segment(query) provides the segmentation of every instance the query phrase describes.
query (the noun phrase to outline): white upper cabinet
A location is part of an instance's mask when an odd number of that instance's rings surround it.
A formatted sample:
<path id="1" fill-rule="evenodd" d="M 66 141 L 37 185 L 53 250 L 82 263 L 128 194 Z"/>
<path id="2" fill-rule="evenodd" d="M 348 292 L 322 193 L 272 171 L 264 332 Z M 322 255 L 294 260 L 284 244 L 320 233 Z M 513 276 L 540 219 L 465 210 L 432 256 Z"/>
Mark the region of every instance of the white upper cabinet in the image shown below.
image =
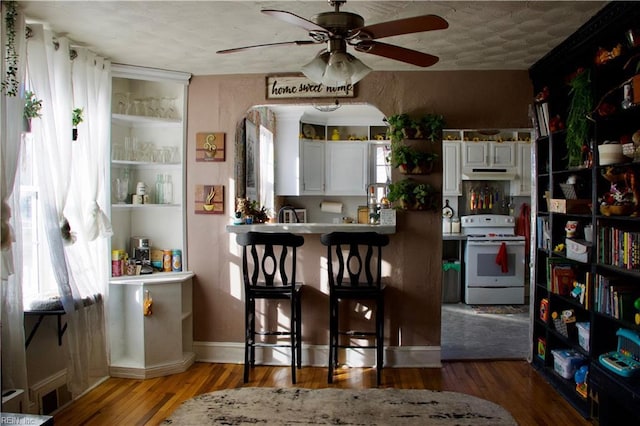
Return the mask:
<path id="1" fill-rule="evenodd" d="M 465 142 L 463 148 L 463 154 L 462 159 L 463 163 L 463 167 L 515 167 L 516 163 L 516 147 L 514 143 L 504 143 L 480 141 L 476 142 Z"/>
<path id="2" fill-rule="evenodd" d="M 383 115 L 372 107 L 352 106 L 345 105 L 334 113 L 320 113 L 312 107 L 272 107 L 276 116 L 275 151 L 275 194 L 280 196 L 323 195 L 366 196 L 366 186 L 369 182 L 370 160 L 369 149 L 372 144 L 379 144 L 385 136 L 386 128 L 382 120 Z"/>
<path id="3" fill-rule="evenodd" d="M 531 143 L 525 142 L 519 142 L 517 145 L 517 172 L 516 177 L 510 184 L 510 195 L 515 196 L 531 196 L 532 174 Z"/>
<path id="4" fill-rule="evenodd" d="M 326 142 L 326 184 L 325 193 L 331 195 L 356 195 L 361 196 L 366 195 L 366 188 L 368 177 L 368 152 L 369 144 L 364 142 Z"/>
<path id="5" fill-rule="evenodd" d="M 301 151 L 302 167 L 301 173 L 302 177 L 301 187 L 299 193 L 302 195 L 320 195 L 324 193 L 325 185 L 325 141 L 303 140 L 300 142 L 302 147 Z"/>
<path id="6" fill-rule="evenodd" d="M 461 181 L 461 143 L 459 142 L 443 141 L 443 187 L 442 191 L 443 195 L 452 196 L 462 196 Z"/>

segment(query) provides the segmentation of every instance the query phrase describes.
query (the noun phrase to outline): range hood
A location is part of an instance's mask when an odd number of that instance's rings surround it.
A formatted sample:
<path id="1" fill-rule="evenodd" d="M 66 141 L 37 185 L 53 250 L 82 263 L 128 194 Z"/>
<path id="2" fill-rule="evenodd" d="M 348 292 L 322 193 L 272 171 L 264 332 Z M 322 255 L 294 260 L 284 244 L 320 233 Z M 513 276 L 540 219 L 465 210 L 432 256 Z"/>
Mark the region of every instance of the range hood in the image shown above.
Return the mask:
<path id="1" fill-rule="evenodd" d="M 476 168 L 462 168 L 462 180 L 499 180 L 510 181 L 516 178 L 516 168 L 507 168 L 485 167 L 480 167 Z"/>

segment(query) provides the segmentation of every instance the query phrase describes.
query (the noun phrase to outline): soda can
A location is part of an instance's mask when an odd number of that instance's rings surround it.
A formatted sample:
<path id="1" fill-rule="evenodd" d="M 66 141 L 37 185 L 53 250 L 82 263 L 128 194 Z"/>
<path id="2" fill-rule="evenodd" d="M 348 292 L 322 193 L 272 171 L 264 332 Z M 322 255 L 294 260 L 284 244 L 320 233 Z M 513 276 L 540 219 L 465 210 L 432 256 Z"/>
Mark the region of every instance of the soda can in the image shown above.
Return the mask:
<path id="1" fill-rule="evenodd" d="M 178 272 L 182 271 L 182 267 L 181 250 L 172 250 L 172 271 L 174 272 Z"/>

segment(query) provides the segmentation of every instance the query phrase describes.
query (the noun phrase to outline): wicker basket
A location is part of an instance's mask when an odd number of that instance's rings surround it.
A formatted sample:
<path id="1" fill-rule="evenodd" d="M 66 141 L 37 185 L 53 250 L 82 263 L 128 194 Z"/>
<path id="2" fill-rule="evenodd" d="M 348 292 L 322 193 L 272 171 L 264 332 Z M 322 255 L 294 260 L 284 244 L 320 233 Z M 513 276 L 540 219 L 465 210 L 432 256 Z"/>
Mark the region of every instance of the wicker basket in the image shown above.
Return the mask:
<path id="1" fill-rule="evenodd" d="M 553 319 L 553 323 L 556 330 L 557 331 L 566 338 L 571 338 L 576 336 L 577 329 L 575 323 L 565 323 L 563 319 L 559 318 L 555 318 L 557 319 Z"/>
<path id="2" fill-rule="evenodd" d="M 559 185 L 565 197 L 565 199 L 576 199 L 578 198 L 576 190 L 577 189 L 575 184 L 568 184 L 560 183 Z"/>

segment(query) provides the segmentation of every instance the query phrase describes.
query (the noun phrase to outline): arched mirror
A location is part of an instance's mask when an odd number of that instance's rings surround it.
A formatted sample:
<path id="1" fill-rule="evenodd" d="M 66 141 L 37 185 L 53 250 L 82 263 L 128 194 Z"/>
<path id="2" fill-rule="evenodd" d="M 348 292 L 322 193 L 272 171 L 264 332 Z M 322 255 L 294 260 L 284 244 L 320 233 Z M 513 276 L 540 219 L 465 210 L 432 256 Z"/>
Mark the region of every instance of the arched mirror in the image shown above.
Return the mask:
<path id="1" fill-rule="evenodd" d="M 374 106 L 366 104 L 338 104 L 336 108 L 319 107 L 312 104 L 262 105 L 252 107 L 238 126 L 236 146 L 236 199 L 243 199 L 256 210 L 265 212 L 272 221 L 290 221 L 331 223 L 368 221 L 367 202 L 372 190 L 377 198 L 383 197 L 392 177 L 388 162 L 389 142 L 386 138 L 386 126 L 383 113 Z"/>

